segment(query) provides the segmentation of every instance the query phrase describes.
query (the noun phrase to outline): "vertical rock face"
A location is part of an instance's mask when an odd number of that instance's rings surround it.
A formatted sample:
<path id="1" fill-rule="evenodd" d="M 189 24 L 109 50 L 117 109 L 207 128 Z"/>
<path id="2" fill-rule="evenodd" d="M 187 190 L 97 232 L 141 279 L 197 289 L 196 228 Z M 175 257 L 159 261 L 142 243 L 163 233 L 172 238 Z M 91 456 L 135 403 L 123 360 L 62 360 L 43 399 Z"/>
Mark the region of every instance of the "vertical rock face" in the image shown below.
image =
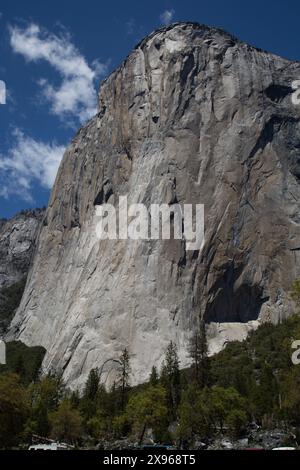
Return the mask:
<path id="1" fill-rule="evenodd" d="M 36 242 L 37 236 L 41 223 L 44 214 L 44 210 L 30 210 L 18 214 L 9 220 L 1 219 L 0 222 L 0 334 L 5 330 L 21 298 L 32 257 Z"/>
<path id="2" fill-rule="evenodd" d="M 9 220 L 1 219 L 0 222 L 0 289 L 8 287 L 26 277 L 28 272 L 38 233 L 44 213 L 44 210 L 29 210 L 18 214 Z"/>
<path id="3" fill-rule="evenodd" d="M 107 359 L 118 356 L 125 346 L 131 353 L 134 382 L 146 380 L 153 364 L 160 365 L 167 344 L 171 339 L 177 342 L 182 366 L 188 365 L 187 342 L 200 314 L 209 325 L 212 349 L 217 350 L 227 340 L 241 337 L 259 321 L 276 321 L 290 313 L 289 288 L 294 278 L 300 275 L 300 223 L 299 208 L 300 186 L 300 107 L 292 103 L 292 82 L 300 78 L 300 65 L 256 49 L 238 41 L 222 31 L 191 23 L 183 23 L 159 30 L 141 42 L 120 67 L 102 85 L 99 96 L 99 113 L 76 136 L 64 156 L 52 194 L 23 300 L 11 326 L 10 335 L 30 345 L 39 344 L 47 349 L 43 367 L 63 370 L 65 380 L 73 386 L 81 385 L 92 367 L 100 366 Z M 205 243 L 200 251 L 187 251 L 185 241 L 97 240 L 95 207 L 107 202 L 117 205 L 121 195 L 128 195 L 128 203 L 205 204 Z"/>

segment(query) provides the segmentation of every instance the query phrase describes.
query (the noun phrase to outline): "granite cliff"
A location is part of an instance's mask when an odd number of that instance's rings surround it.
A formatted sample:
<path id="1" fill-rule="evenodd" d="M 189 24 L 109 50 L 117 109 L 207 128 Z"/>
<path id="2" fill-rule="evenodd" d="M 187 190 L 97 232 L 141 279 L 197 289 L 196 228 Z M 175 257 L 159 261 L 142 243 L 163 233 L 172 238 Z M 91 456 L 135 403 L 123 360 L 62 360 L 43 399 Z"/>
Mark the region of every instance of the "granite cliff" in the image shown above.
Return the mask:
<path id="1" fill-rule="evenodd" d="M 9 220 L 1 219 L 0 222 L 0 333 L 7 327 L 16 307 L 18 306 L 24 288 L 25 282 L 36 244 L 37 237 L 45 210 L 36 209 L 25 211 L 16 215 Z"/>
<path id="2" fill-rule="evenodd" d="M 153 364 L 160 365 L 165 348 L 171 339 L 177 342 L 182 367 L 189 364 L 187 343 L 200 315 L 207 322 L 211 351 L 218 351 L 229 339 L 241 339 L 261 321 L 277 322 L 291 312 L 289 290 L 292 282 L 300 273 L 300 218 L 299 211 L 300 189 L 300 107 L 292 103 L 292 81 L 300 79 L 300 63 L 287 60 L 249 46 L 220 30 L 193 23 L 180 23 L 158 30 L 140 43 L 119 68 L 109 76 L 99 91 L 99 113 L 80 129 L 65 154 L 55 183 L 21 305 L 10 327 L 9 338 L 16 338 L 30 345 L 43 345 L 47 351 L 43 365 L 45 370 L 63 370 L 65 381 L 72 386 L 82 385 L 90 369 L 119 354 L 125 346 L 129 349 L 132 360 L 133 382 L 141 382 L 147 378 Z M 104 203 L 116 204 L 120 195 L 128 195 L 128 202 L 168 204 L 201 203 L 205 205 L 205 243 L 200 251 L 188 252 L 184 241 L 98 240 L 95 228 L 97 221 L 94 208 Z"/>

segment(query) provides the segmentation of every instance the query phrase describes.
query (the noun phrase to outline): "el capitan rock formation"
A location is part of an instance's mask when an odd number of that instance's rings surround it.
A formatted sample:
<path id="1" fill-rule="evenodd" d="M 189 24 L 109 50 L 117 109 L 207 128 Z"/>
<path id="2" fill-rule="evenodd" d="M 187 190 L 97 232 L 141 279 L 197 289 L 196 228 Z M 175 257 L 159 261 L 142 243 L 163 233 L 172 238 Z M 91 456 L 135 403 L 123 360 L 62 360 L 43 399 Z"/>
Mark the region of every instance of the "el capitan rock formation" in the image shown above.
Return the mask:
<path id="1" fill-rule="evenodd" d="M 9 337 L 19 339 L 29 345 L 43 345 L 47 351 L 43 365 L 45 369 L 63 370 L 65 380 L 72 386 L 82 385 L 90 369 L 101 365 L 106 359 L 118 356 L 124 347 L 128 348 L 132 358 L 133 379 L 136 383 L 146 380 L 153 364 L 160 365 L 167 343 L 172 339 L 177 342 L 182 367 L 189 363 L 187 351 L 188 340 L 200 314 L 209 325 L 212 350 L 218 350 L 227 338 L 241 338 L 260 321 L 277 321 L 291 313 L 289 290 L 294 279 L 300 275 L 300 220 L 299 211 L 300 189 L 300 107 L 292 103 L 292 82 L 300 78 L 300 63 L 289 61 L 242 43 L 223 31 L 192 23 L 180 23 L 157 31 L 141 42 L 122 64 L 100 87 L 98 114 L 80 129 L 63 158 L 40 235 L 34 261 L 20 307 L 11 325 Z M 200 252 L 186 252 L 184 241 L 98 241 L 95 230 L 95 206 L 107 202 L 117 204 L 119 195 L 128 195 L 128 203 L 205 203 L 205 245 Z"/>

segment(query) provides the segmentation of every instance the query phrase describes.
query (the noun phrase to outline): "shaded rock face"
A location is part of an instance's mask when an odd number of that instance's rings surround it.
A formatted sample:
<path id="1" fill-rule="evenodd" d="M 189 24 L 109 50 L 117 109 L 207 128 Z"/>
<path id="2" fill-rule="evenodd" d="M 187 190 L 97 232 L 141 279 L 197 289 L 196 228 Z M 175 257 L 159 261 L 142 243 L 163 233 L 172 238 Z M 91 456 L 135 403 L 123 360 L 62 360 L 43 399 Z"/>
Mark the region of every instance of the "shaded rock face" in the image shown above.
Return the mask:
<path id="1" fill-rule="evenodd" d="M 186 23 L 173 25 L 156 32 L 141 42 L 120 67 L 102 84 L 99 96 L 99 113 L 79 131 L 64 156 L 53 191 L 23 300 L 11 326 L 10 335 L 30 345 L 39 344 L 48 349 L 43 364 L 45 369 L 62 369 L 68 385 L 81 386 L 92 367 L 100 366 L 106 359 L 117 357 L 125 346 L 130 350 L 134 383 L 147 379 L 153 363 L 160 366 L 167 343 L 172 340 L 177 343 L 182 367 L 189 364 L 187 349 L 188 340 L 200 316 L 208 322 L 213 352 L 218 350 L 227 340 L 241 338 L 261 321 L 277 321 L 290 313 L 289 289 L 294 278 L 300 275 L 300 224 L 299 207 L 300 185 L 300 107 L 292 103 L 292 82 L 300 78 L 300 65 L 251 47 L 218 30 L 199 25 Z M 205 204 L 205 244 L 199 252 L 189 252 L 181 240 L 159 241 L 107 240 L 99 242 L 96 236 L 95 206 L 108 202 L 116 205 L 121 195 L 128 195 L 128 203 Z M 114 372 L 107 368 L 107 384 L 113 379 Z"/>
<path id="2" fill-rule="evenodd" d="M 10 322 L 20 302 L 25 285 L 25 283 L 36 244 L 37 236 L 45 210 L 30 210 L 18 214 L 9 220 L 1 219 L 0 222 L 0 336 L 4 333 Z"/>
<path id="3" fill-rule="evenodd" d="M 44 210 L 29 210 L 18 214 L 9 220 L 1 219 L 0 222 L 0 289 L 8 287 L 18 282 L 27 276 L 38 233 L 44 213 Z"/>

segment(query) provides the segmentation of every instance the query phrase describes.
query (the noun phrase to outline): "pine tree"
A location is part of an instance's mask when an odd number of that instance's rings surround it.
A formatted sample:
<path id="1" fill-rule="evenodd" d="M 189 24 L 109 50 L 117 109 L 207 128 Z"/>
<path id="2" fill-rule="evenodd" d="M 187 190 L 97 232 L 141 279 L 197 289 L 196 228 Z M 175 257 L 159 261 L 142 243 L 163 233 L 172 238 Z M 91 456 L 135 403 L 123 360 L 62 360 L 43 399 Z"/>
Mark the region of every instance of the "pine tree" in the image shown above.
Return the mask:
<path id="1" fill-rule="evenodd" d="M 121 389 L 121 407 L 122 411 L 124 410 L 126 399 L 127 392 L 129 388 L 130 384 L 131 367 L 130 364 L 130 356 L 128 350 L 125 348 L 123 351 L 121 356 L 118 362 L 119 362 L 118 372 L 119 378 L 118 383 Z"/>
<path id="2" fill-rule="evenodd" d="M 34 410 L 34 416 L 36 424 L 35 430 L 38 435 L 46 437 L 49 434 L 50 430 L 50 425 L 47 407 L 46 407 L 44 403 L 40 402 L 38 405 Z"/>
<path id="3" fill-rule="evenodd" d="M 254 405 L 255 409 L 255 413 L 258 418 L 263 421 L 266 416 L 268 416 L 268 419 L 272 418 L 273 414 L 279 407 L 279 395 L 278 386 L 274 372 L 272 368 L 268 363 L 264 363 L 260 372 L 259 385 L 255 389 L 253 396 Z"/>
<path id="4" fill-rule="evenodd" d="M 93 369 L 91 369 L 85 386 L 84 393 L 84 397 L 87 399 L 91 400 L 95 400 L 96 398 L 99 387 L 99 373 L 97 368 Z"/>
<path id="5" fill-rule="evenodd" d="M 80 403 L 80 395 L 78 390 L 75 390 L 71 392 L 70 401 L 73 408 L 77 409 L 79 407 Z"/>
<path id="6" fill-rule="evenodd" d="M 149 381 L 151 385 L 155 386 L 156 385 L 157 385 L 159 379 L 157 369 L 155 366 L 153 366 L 151 372 Z"/>
<path id="7" fill-rule="evenodd" d="M 189 349 L 189 353 L 192 360 L 192 367 L 193 379 L 198 383 L 201 388 L 205 387 L 209 382 L 209 374 L 210 376 L 209 365 L 208 350 L 206 334 L 205 321 L 201 320 L 199 328 L 195 331 L 190 341 Z"/>
<path id="8" fill-rule="evenodd" d="M 161 375 L 161 380 L 162 384 L 165 389 L 167 394 L 167 398 L 170 412 L 173 418 L 175 418 L 177 413 L 177 409 L 180 402 L 181 388 L 180 378 L 179 363 L 177 348 L 176 344 L 171 341 L 168 346 L 166 352 L 165 359 L 162 366 Z"/>

